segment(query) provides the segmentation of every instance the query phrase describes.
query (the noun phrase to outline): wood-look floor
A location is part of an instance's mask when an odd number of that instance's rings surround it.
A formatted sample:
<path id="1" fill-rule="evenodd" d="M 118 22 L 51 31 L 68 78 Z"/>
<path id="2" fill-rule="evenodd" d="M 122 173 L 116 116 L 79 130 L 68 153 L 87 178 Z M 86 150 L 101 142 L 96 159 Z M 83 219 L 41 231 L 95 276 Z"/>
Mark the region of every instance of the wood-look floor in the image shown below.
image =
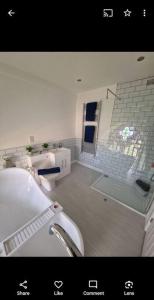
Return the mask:
<path id="1" fill-rule="evenodd" d="M 65 212 L 73 219 L 80 229 L 83 237 L 85 249 L 85 256 L 140 256 L 144 233 L 144 217 L 132 211 L 128 208 L 114 201 L 109 199 L 105 203 L 103 195 L 93 190 L 89 187 L 100 175 L 100 173 L 93 170 L 77 164 L 73 164 L 71 174 L 57 182 L 56 188 L 50 194 L 52 200 L 57 201 L 63 206 Z"/>

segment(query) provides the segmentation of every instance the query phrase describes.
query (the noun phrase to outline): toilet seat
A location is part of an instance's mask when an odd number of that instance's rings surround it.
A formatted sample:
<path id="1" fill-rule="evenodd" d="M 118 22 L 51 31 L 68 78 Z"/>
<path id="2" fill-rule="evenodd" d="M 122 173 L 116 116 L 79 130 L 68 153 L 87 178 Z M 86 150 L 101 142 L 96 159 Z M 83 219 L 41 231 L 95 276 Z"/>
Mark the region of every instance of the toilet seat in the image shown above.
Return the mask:
<path id="1" fill-rule="evenodd" d="M 52 191 L 55 186 L 55 181 L 58 177 L 60 173 L 55 173 L 57 174 L 40 175 L 38 175 L 38 176 L 43 187 L 48 191 Z"/>

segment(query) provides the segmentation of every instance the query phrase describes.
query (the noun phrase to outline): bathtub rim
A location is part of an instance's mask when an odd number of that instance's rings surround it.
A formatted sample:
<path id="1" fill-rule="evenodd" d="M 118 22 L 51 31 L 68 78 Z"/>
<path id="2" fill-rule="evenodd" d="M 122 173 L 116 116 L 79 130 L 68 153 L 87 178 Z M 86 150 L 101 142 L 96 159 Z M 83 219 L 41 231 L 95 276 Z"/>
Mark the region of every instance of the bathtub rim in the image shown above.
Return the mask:
<path id="1" fill-rule="evenodd" d="M 28 169 L 16 167 L 12 167 L 8 168 L 5 168 L 0 170 L 0 175 L 2 171 L 3 172 L 9 172 L 11 170 L 19 170 L 20 173 L 21 171 L 31 178 L 32 178 L 33 181 L 38 191 L 42 193 L 41 194 L 44 196 L 42 197 L 46 197 L 49 202 L 49 207 L 52 203 L 53 205 L 53 202 L 48 195 L 44 193 L 36 179 L 34 175 L 33 177 L 33 173 L 32 175 L 31 173 Z"/>
<path id="2" fill-rule="evenodd" d="M 41 193 L 41 195 L 47 199 L 49 204 L 48 207 L 49 207 L 56 201 L 51 200 L 51 199 L 42 189 L 35 177 L 35 175 L 31 174 L 32 173 L 28 170 L 23 168 L 14 167 L 10 167 L 12 168 L 9 168 L 1 169 L 0 172 L 1 175 L 1 172 L 8 172 L 14 170 L 21 172 L 26 174 L 28 178 L 31 177 L 34 183 L 37 188 Z M 67 215 L 63 210 L 57 214 L 58 217 L 58 215 L 63 217 L 67 219 L 73 227 L 75 230 L 78 236 L 78 243 L 72 238 L 79 249 L 83 255 L 84 257 L 84 244 L 82 235 L 80 230 L 78 226 L 72 219 L 69 215 Z M 40 213 L 36 214 L 36 215 L 22 226 L 18 229 L 20 229 L 25 226 L 36 218 L 40 216 L 41 213 L 43 213 L 43 212 L 45 209 Z M 18 231 L 18 230 L 9 235 L 4 240 L 5 240 L 12 236 L 12 235 Z M 72 237 L 72 236 L 69 231 L 70 236 Z M 55 217 L 57 216 L 53 216 L 53 218 Z M 3 242 L 3 239 L 2 241 L 0 242 Z M 66 229 L 65 227 L 64 229 Z M 9 258 L 9 255 L 8 256 Z"/>

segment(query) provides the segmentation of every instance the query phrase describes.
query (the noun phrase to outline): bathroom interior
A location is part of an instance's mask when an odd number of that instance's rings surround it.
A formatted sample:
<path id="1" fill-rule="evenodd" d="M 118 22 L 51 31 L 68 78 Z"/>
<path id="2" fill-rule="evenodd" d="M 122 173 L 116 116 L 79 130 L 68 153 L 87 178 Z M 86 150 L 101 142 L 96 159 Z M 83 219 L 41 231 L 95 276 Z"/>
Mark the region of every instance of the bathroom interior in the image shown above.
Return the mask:
<path id="1" fill-rule="evenodd" d="M 0 52 L 0 256 L 6 257 L 15 256 L 89 256 L 93 257 L 102 256 L 154 256 L 154 124 L 154 52 Z"/>

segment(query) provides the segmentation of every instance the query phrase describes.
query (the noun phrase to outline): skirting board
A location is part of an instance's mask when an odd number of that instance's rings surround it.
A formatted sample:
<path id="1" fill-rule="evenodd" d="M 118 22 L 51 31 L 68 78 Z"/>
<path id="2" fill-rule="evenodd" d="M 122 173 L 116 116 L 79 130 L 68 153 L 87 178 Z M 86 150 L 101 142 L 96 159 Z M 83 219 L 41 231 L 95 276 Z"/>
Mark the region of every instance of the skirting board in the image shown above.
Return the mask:
<path id="1" fill-rule="evenodd" d="M 71 160 L 71 164 L 78 163 L 78 161 L 77 160 L 73 160 L 72 162 Z"/>
<path id="2" fill-rule="evenodd" d="M 84 163 L 78 160 L 75 160 L 77 161 L 73 161 L 75 162 L 86 167 L 94 170 L 103 174 L 104 174 L 103 170 L 100 169 L 92 166 Z"/>

